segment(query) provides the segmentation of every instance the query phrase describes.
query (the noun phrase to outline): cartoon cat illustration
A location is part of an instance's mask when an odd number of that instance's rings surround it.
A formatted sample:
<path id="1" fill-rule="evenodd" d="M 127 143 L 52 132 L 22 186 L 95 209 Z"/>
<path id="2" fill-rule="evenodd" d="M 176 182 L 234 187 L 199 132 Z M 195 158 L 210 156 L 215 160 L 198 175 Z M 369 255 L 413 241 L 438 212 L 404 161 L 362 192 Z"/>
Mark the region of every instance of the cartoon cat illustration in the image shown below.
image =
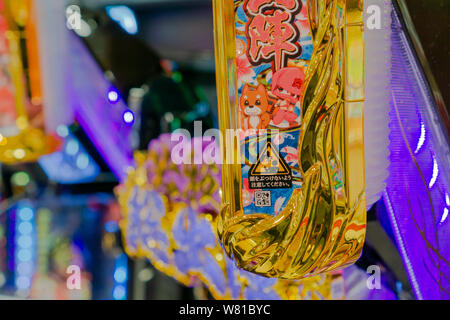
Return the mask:
<path id="1" fill-rule="evenodd" d="M 275 104 L 276 110 L 273 120 L 273 124 L 278 126 L 285 122 L 289 124 L 289 127 L 300 125 L 300 119 L 294 112 L 296 105 L 300 106 L 303 93 L 303 84 L 305 79 L 305 75 L 301 69 L 294 67 L 287 67 L 278 71 L 273 75 L 272 82 L 272 93 L 280 100 Z"/>
<path id="2" fill-rule="evenodd" d="M 247 83 L 243 88 L 240 100 L 241 127 L 243 130 L 254 129 L 266 129 L 271 121 L 271 117 L 269 111 L 271 108 L 268 97 L 266 88 L 260 83 L 256 88 L 249 86 Z"/>

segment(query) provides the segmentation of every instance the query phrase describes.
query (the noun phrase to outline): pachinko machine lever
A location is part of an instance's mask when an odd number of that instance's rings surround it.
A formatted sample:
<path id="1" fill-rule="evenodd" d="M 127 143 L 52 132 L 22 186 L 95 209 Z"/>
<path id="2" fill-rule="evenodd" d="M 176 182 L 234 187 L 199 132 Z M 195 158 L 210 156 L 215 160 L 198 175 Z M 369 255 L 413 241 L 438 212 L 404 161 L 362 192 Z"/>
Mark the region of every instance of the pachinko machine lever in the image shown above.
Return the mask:
<path id="1" fill-rule="evenodd" d="M 378 31 L 379 40 L 365 36 L 364 15 L 365 3 L 361 0 L 243 0 L 231 1 L 215 0 L 214 7 L 217 90 L 219 107 L 219 121 L 222 140 L 222 209 L 218 224 L 218 237 L 228 255 L 234 259 L 238 267 L 263 276 L 290 279 L 298 279 L 342 268 L 355 262 L 361 254 L 366 234 L 366 209 L 379 199 L 387 175 L 388 115 L 388 80 L 368 79 L 365 69 L 384 62 L 388 39 L 387 30 Z M 375 56 L 365 55 L 365 45 L 373 46 L 374 40 L 382 54 Z M 367 86 L 378 88 L 370 98 L 379 102 L 365 107 Z M 375 127 L 382 132 L 367 139 L 366 129 L 371 134 Z M 365 187 L 365 173 L 370 175 L 374 183 Z M 378 149 L 378 154 L 367 153 L 368 149 Z"/>

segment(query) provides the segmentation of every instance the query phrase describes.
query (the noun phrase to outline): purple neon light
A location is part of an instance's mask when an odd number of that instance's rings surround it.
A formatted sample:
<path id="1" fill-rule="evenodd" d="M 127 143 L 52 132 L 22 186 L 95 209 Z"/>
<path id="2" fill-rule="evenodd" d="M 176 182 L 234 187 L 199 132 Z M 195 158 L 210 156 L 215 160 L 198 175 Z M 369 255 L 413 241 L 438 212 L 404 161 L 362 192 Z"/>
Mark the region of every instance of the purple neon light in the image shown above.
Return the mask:
<path id="1" fill-rule="evenodd" d="M 107 97 L 109 102 L 113 104 L 117 103 L 120 99 L 120 96 L 117 90 L 113 88 L 111 88 L 107 93 Z"/>
<path id="2" fill-rule="evenodd" d="M 76 118 L 95 146 L 107 164 L 119 180 L 123 180 L 126 176 L 126 172 L 127 168 L 133 165 L 133 151 L 131 145 L 131 137 L 132 129 L 129 123 L 125 122 L 123 116 L 125 112 L 129 110 L 117 92 L 117 100 L 110 101 L 112 89 L 110 82 L 106 79 L 103 73 L 79 38 L 73 33 L 70 40 L 71 66 L 69 97 L 75 111 Z"/>
<path id="3" fill-rule="evenodd" d="M 393 10 L 392 29 L 392 89 L 390 134 L 390 174 L 384 194 L 384 198 L 398 247 L 407 271 L 414 293 L 418 299 L 450 299 L 450 293 L 450 236 L 450 221 L 442 219 L 449 207 L 446 199 L 450 189 L 449 175 L 450 173 L 449 148 L 445 134 L 438 120 L 438 115 L 431 94 L 420 67 L 413 53 L 396 12 Z"/>
<path id="4" fill-rule="evenodd" d="M 135 116 L 133 112 L 130 110 L 126 110 L 123 114 L 123 120 L 126 124 L 131 125 L 133 124 L 135 120 Z"/>

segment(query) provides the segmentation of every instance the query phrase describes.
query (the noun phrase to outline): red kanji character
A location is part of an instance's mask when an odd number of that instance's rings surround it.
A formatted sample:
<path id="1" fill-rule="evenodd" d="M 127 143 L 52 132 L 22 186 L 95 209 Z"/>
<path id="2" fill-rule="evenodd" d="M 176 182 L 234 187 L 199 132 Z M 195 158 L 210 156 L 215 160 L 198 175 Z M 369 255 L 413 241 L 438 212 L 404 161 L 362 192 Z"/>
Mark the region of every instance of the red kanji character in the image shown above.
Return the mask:
<path id="1" fill-rule="evenodd" d="M 246 0 L 244 7 L 245 10 L 254 15 L 261 13 L 264 8 L 274 7 L 278 7 L 280 6 L 287 10 L 292 11 L 297 11 L 301 5 L 301 0 Z"/>
<path id="2" fill-rule="evenodd" d="M 247 34 L 249 38 L 249 44 L 248 51 L 249 61 L 256 66 L 262 62 L 274 62 L 274 70 L 278 70 L 285 66 L 285 57 L 294 57 L 300 53 L 300 48 L 297 42 L 299 36 L 299 32 L 292 20 L 292 16 L 289 11 L 280 9 L 278 7 L 269 13 L 262 13 L 250 18 L 247 27 Z"/>

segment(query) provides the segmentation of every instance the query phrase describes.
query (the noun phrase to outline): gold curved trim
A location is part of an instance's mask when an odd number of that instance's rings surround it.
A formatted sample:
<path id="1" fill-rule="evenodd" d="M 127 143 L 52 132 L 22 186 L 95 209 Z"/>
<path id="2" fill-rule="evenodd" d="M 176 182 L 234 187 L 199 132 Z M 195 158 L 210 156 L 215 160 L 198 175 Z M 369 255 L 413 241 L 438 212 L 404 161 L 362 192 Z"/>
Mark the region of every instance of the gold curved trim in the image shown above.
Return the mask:
<path id="1" fill-rule="evenodd" d="M 359 256 L 364 242 L 366 225 L 364 171 L 363 113 L 364 89 L 364 51 L 363 0 L 307 0 L 308 15 L 313 37 L 314 51 L 306 76 L 306 89 L 302 107 L 303 121 L 300 129 L 302 134 L 299 144 L 300 170 L 303 175 L 303 188 L 294 190 L 285 209 L 276 216 L 242 213 L 241 165 L 223 165 L 223 208 L 219 216 L 218 227 L 219 238 L 229 256 L 235 259 L 238 267 L 261 275 L 286 279 L 298 279 L 345 266 L 354 262 Z M 233 1 L 214 0 L 216 60 L 220 128 L 223 133 L 228 129 L 239 129 L 236 112 L 237 94 L 234 37 L 234 12 Z M 330 165 L 332 160 L 343 173 L 344 191 L 339 195 L 332 186 Z M 222 144 L 222 155 L 225 160 L 230 149 L 238 154 L 240 146 L 236 138 L 230 139 L 224 134 L 225 140 Z"/>

